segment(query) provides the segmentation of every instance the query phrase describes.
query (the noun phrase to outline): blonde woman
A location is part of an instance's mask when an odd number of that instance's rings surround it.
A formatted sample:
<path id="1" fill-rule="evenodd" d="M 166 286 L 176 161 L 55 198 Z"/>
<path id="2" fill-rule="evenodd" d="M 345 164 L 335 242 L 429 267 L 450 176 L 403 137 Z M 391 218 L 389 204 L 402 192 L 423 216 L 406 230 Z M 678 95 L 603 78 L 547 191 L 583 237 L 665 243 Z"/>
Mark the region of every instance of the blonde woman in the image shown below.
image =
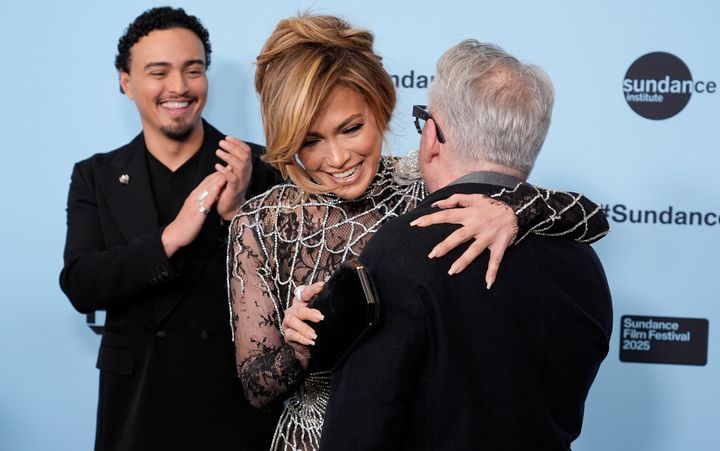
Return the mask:
<path id="1" fill-rule="evenodd" d="M 284 335 L 281 326 L 287 309 L 291 307 L 296 287 L 325 280 L 341 262 L 358 255 L 371 235 L 390 218 L 411 210 L 427 192 L 411 161 L 382 156 L 382 144 L 395 104 L 395 88 L 373 47 L 373 35 L 332 16 L 307 15 L 281 20 L 257 58 L 256 89 L 260 96 L 267 146 L 266 159 L 290 181 L 248 201 L 231 225 L 228 261 L 229 289 L 238 371 L 248 400 L 259 409 L 286 400 L 272 445 L 273 450 L 317 450 L 329 389 L 330 373 L 307 372 L 307 356 L 303 347 L 312 343 Z M 467 200 L 477 207 L 451 210 L 440 219 L 465 225 L 430 253 L 439 259 L 449 249 L 473 236 L 476 240 L 458 262 L 447 262 L 449 271 L 458 272 L 490 244 L 496 268 L 504 250 L 511 241 L 531 232 L 561 234 L 589 242 L 607 233 L 607 222 L 598 207 L 580 196 L 542 190 L 527 184 L 497 193 L 492 200 L 480 197 Z M 292 312 L 298 317 L 319 321 L 319 313 L 297 302 Z M 491 269 L 487 277 L 489 286 L 495 276 Z M 510 205 L 516 214 L 497 200 Z"/>

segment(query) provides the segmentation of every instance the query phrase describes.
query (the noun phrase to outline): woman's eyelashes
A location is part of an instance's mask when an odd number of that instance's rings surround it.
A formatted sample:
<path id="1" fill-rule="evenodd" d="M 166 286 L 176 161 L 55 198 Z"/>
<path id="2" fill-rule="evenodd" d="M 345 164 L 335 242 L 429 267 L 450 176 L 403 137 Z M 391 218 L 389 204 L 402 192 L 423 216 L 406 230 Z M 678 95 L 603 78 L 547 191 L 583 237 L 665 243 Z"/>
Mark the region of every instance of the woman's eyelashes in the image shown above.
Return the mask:
<path id="1" fill-rule="evenodd" d="M 304 140 L 302 146 L 304 148 L 310 147 L 310 148 L 315 146 L 320 140 L 316 138 L 308 138 Z"/>
<path id="2" fill-rule="evenodd" d="M 364 126 L 366 122 L 360 122 L 351 125 L 341 130 L 340 134 L 348 136 L 351 136 L 358 133 Z M 321 139 L 317 137 L 313 137 L 309 136 L 303 141 L 302 148 L 311 148 L 316 146 L 321 140 Z"/>
<path id="3" fill-rule="evenodd" d="M 360 123 L 354 124 L 344 129 L 343 129 L 342 133 L 346 135 L 350 135 L 355 133 L 361 130 L 364 125 L 364 121 Z"/>

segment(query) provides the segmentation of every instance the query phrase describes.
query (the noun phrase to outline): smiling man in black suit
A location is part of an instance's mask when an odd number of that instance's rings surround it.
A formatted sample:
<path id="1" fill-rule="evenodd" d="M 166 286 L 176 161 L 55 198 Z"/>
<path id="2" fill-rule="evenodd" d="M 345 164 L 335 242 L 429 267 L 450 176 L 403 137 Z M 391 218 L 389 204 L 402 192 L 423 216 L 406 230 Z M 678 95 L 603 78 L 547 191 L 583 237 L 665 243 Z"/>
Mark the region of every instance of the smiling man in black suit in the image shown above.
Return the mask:
<path id="1" fill-rule="evenodd" d="M 116 62 L 122 92 L 136 104 L 144 130 L 128 144 L 108 153 L 96 155 L 75 165 L 69 192 L 67 215 L 67 236 L 60 285 L 76 309 L 83 313 L 106 310 L 106 321 L 97 362 L 101 374 L 95 450 L 267 450 L 277 417 L 248 406 L 236 375 L 225 288 L 225 256 L 227 225 L 246 198 L 264 191 L 279 181 L 277 174 L 259 159 L 265 149 L 225 136 L 201 118 L 208 91 L 207 71 L 211 51 L 208 33 L 196 17 L 177 9 L 165 7 L 148 10 L 134 20 L 119 41 Z"/>
<path id="2" fill-rule="evenodd" d="M 436 204 L 462 204 L 466 193 L 495 193 L 501 188 L 511 189 L 527 178 L 547 134 L 553 102 L 553 84 L 539 67 L 525 65 L 495 46 L 470 40 L 453 47 L 441 57 L 429 96 L 429 109 L 417 105 L 413 112 L 422 135 L 419 153 L 421 171 L 431 193 L 414 211 L 390 221 L 377 232 L 363 250 L 360 261 L 368 267 L 376 283 L 383 310 L 381 327 L 352 354 L 340 371 L 334 372 L 321 443 L 321 450 L 567 450 L 581 431 L 585 398 L 607 352 L 612 322 L 611 296 L 601 264 L 589 245 L 562 239 L 531 235 L 506 251 L 501 272 L 490 290 L 483 283 L 488 258 L 479 258 L 460 274 L 449 276 L 446 268 L 464 252 L 461 247 L 434 261 L 425 258 L 436 243 L 458 227 L 446 223 L 425 227 L 421 216 L 437 211 Z"/>

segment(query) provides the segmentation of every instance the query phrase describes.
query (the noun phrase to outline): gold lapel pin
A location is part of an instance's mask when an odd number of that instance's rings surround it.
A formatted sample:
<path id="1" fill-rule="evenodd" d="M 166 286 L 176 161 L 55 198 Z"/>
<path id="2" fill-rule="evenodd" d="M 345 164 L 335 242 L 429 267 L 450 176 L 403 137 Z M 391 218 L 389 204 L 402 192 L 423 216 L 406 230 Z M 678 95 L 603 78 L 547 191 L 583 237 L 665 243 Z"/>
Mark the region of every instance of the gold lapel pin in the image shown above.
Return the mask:
<path id="1" fill-rule="evenodd" d="M 129 183 L 129 176 L 128 174 L 124 174 L 119 177 L 119 182 L 124 185 L 128 185 Z"/>

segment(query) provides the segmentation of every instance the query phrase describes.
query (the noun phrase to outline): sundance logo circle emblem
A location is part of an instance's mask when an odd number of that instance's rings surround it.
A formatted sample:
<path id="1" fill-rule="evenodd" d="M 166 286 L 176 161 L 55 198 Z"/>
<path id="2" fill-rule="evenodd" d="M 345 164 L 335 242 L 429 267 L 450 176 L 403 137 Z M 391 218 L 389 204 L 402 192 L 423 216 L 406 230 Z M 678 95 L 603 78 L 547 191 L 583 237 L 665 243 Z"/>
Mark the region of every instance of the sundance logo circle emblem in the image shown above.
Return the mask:
<path id="1" fill-rule="evenodd" d="M 654 52 L 642 56 L 632 63 L 627 72 L 623 84 L 623 89 L 627 103 L 636 113 L 646 118 L 656 120 L 669 118 L 682 111 L 689 101 L 692 93 L 692 76 L 688 67 L 681 59 L 669 53 L 661 52 Z"/>
<path id="2" fill-rule="evenodd" d="M 681 59 L 672 54 L 664 52 L 653 52 L 642 56 L 633 62 L 627 70 L 623 83 L 623 90 L 625 99 L 632 110 L 641 116 L 649 119 L 658 120 L 670 118 L 682 111 L 688 103 L 693 93 L 714 93 L 716 89 L 716 82 L 694 81 L 689 68 Z"/>

